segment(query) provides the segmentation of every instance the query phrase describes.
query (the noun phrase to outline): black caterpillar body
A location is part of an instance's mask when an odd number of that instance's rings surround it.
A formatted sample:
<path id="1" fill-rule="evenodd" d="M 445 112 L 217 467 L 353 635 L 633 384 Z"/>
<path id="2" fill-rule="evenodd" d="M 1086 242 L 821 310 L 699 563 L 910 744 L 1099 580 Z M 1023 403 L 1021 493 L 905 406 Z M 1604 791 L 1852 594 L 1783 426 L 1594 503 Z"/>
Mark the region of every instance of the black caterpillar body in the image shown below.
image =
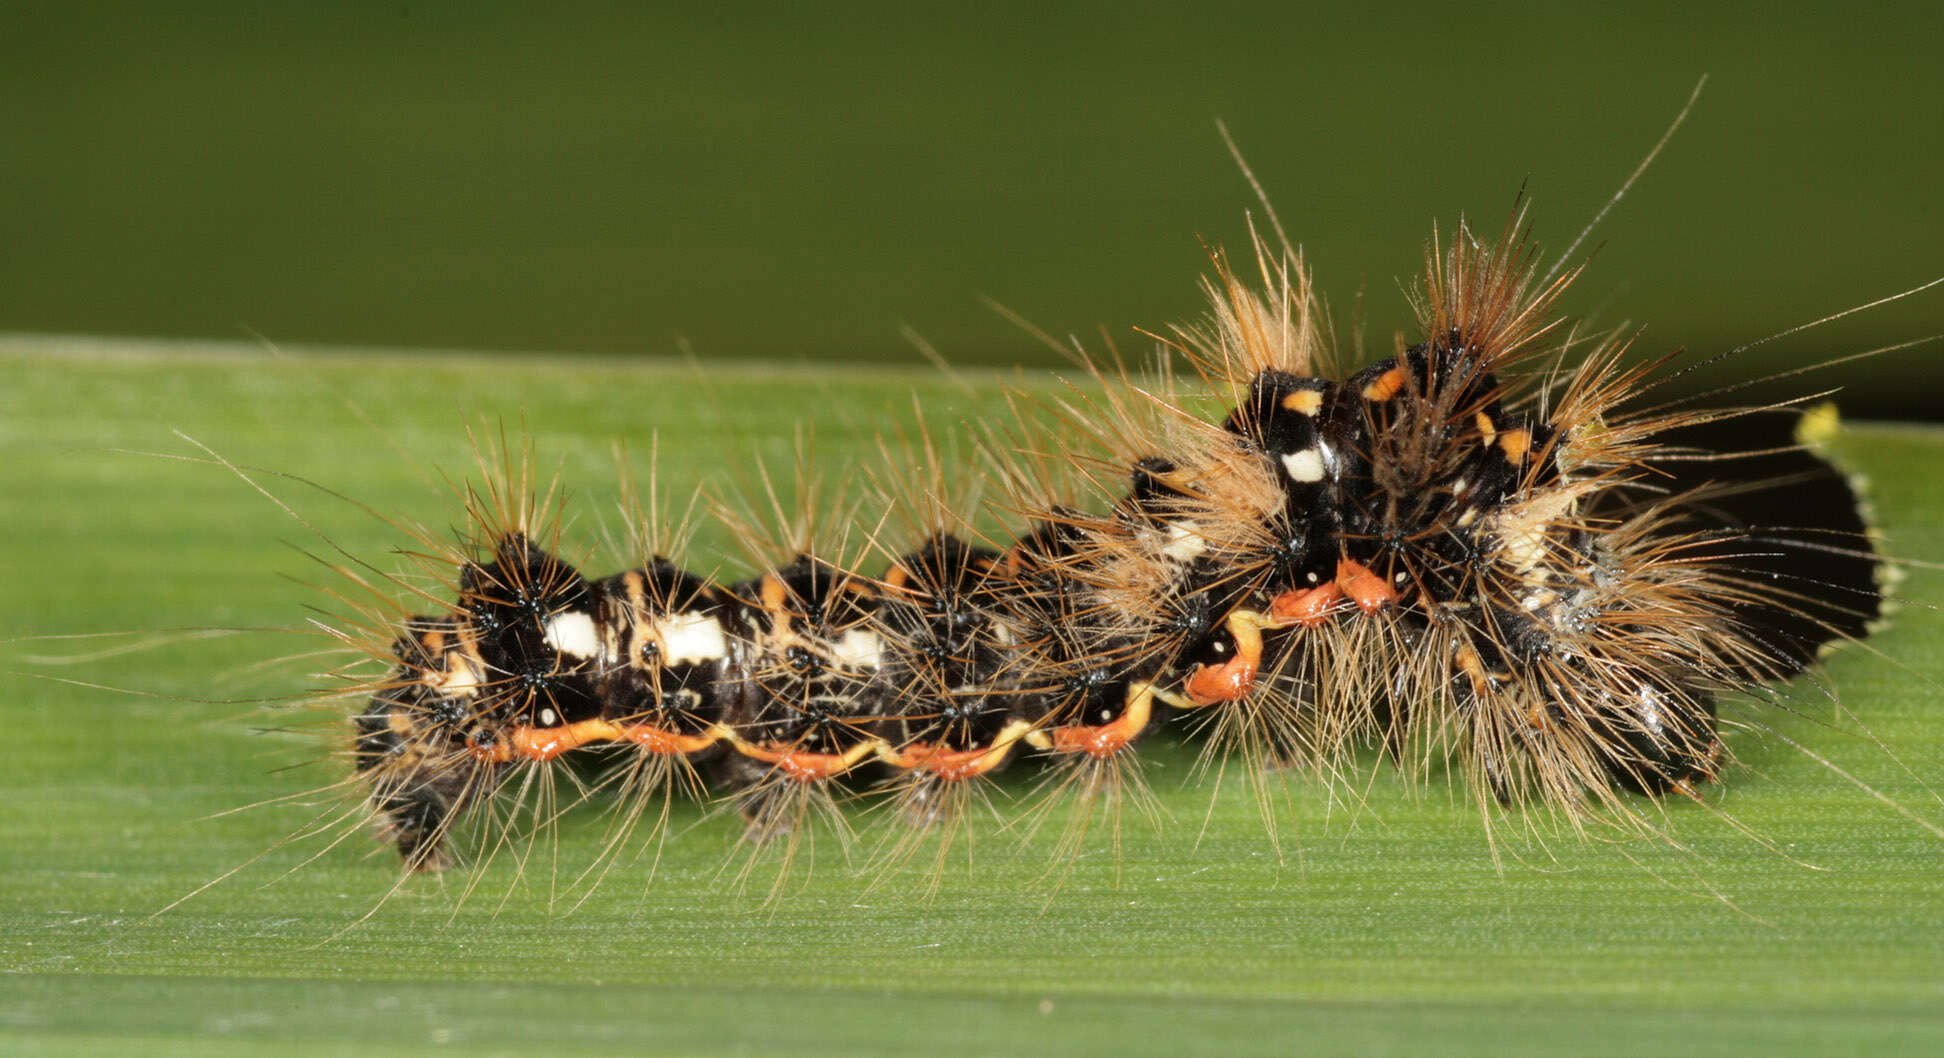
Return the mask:
<path id="1" fill-rule="evenodd" d="M 1317 376 L 1330 351 L 1299 257 L 1261 253 L 1262 290 L 1250 289 L 1219 261 L 1210 320 L 1170 340 L 1200 376 L 1195 382 L 1100 380 L 1118 396 L 1077 401 L 1073 433 L 1105 440 L 1126 469 L 1121 492 L 1088 514 L 1077 497 L 1044 504 L 1017 540 L 973 542 L 942 529 L 874 571 L 803 555 L 742 584 L 712 584 L 664 558 L 596 581 L 569 566 L 523 518 L 480 519 L 481 552 L 459 560 L 455 602 L 403 624 L 358 727 L 357 769 L 388 838 L 414 869 L 442 866 L 452 821 L 500 788 L 507 774 L 584 746 L 603 745 L 726 787 L 758 837 L 790 828 L 792 795 L 835 785 L 893 790 L 922 822 L 957 788 L 1027 753 L 1110 767 L 1169 714 L 1187 714 L 1211 731 L 1211 752 L 1239 751 L 1256 767 L 1296 767 L 1333 779 L 1359 747 L 1379 744 L 1404 769 L 1459 768 L 1483 805 L 1543 803 L 1574 822 L 1639 818 L 1627 795 L 1691 794 L 1723 767 L 1716 698 L 1794 672 L 1836 623 L 1818 619 L 1784 639 L 1764 629 L 1762 612 L 1819 604 L 1739 572 L 1731 559 L 1751 533 L 1704 516 L 1710 487 L 1672 487 L 1655 468 L 1671 433 L 1723 413 L 1626 411 L 1659 367 L 1625 362 L 1626 339 L 1569 340 L 1551 312 L 1572 275 L 1541 281 L 1515 232 L 1493 246 L 1461 229 L 1452 247 L 1432 250 L 1419 305 L 1423 339 L 1339 382 Z M 1211 392 L 1229 397 L 1219 425 L 1190 410 Z"/>

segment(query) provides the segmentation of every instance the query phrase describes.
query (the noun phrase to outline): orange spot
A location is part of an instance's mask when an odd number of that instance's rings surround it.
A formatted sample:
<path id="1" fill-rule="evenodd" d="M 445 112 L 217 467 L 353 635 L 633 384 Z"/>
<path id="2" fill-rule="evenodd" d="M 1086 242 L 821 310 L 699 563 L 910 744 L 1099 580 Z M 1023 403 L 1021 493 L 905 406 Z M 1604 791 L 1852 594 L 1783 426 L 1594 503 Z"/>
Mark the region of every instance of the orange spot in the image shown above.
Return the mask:
<path id="1" fill-rule="evenodd" d="M 687 755 L 706 749 L 717 740 L 712 736 L 688 736 L 646 724 L 617 725 L 605 719 L 596 718 L 556 727 L 515 726 L 503 739 L 489 746 L 469 744 L 474 758 L 485 762 L 504 763 L 517 759 L 546 762 L 579 747 L 598 742 L 629 741 L 661 755 Z"/>
<path id="2" fill-rule="evenodd" d="M 1490 684 L 1481 659 L 1474 649 L 1469 646 L 1463 646 L 1457 651 L 1455 660 L 1462 673 L 1466 676 L 1474 694 L 1483 696 L 1490 690 Z"/>
<path id="3" fill-rule="evenodd" d="M 1530 432 L 1524 429 L 1509 430 L 1500 436 L 1499 444 L 1508 460 L 1515 464 L 1522 464 L 1526 459 L 1529 452 L 1531 441 Z"/>
<path id="4" fill-rule="evenodd" d="M 1366 614 L 1377 612 L 1394 602 L 1399 597 L 1389 582 L 1354 560 L 1339 559 L 1336 577 L 1336 582 L 1347 596 Z"/>
<path id="5" fill-rule="evenodd" d="M 1134 733 L 1128 731 L 1118 722 L 1093 727 L 1079 726 L 1057 728 L 1052 731 L 1052 750 L 1061 753 L 1084 753 L 1096 759 L 1108 759 L 1124 749 L 1131 743 Z"/>
<path id="6" fill-rule="evenodd" d="M 736 746 L 739 751 L 751 758 L 773 764 L 777 770 L 792 779 L 806 783 L 824 781 L 848 771 L 858 760 L 856 753 L 836 754 L 809 753 L 792 748 L 773 748 L 764 745 L 743 743 Z"/>
<path id="7" fill-rule="evenodd" d="M 1200 665 L 1184 683 L 1184 690 L 1188 698 L 1197 705 L 1209 705 L 1241 699 L 1252 688 L 1256 677 L 1257 665 L 1237 656 L 1220 665 Z"/>
<path id="8" fill-rule="evenodd" d="M 1040 736 L 1030 722 L 1014 719 L 994 736 L 990 744 L 982 748 L 947 750 L 932 744 L 915 742 L 896 749 L 883 742 L 874 743 L 876 755 L 891 766 L 904 770 L 925 770 L 945 781 L 960 781 L 977 777 L 998 767 L 1008 759 L 1014 747 L 1023 739 L 1033 744 Z"/>
<path id="9" fill-rule="evenodd" d="M 657 755 L 679 756 L 697 753 L 713 745 L 716 740 L 713 736 L 697 736 L 685 735 L 647 724 L 632 724 L 620 728 L 620 737 L 632 742 Z"/>
<path id="10" fill-rule="evenodd" d="M 1184 692 L 1193 704 L 1203 706 L 1239 700 L 1253 688 L 1260 665 L 1263 646 L 1258 615 L 1231 614 L 1224 625 L 1234 642 L 1235 655 L 1221 665 L 1204 665 L 1197 668 L 1184 683 Z"/>
<path id="11" fill-rule="evenodd" d="M 886 756 L 887 761 L 899 769 L 925 771 L 945 781 L 962 781 L 985 774 L 1005 761 L 1011 745 L 961 750 L 945 750 L 926 743 L 914 743 L 900 751 Z"/>
<path id="12" fill-rule="evenodd" d="M 759 588 L 759 597 L 761 606 L 772 614 L 787 615 L 788 589 L 780 578 L 771 573 L 763 576 Z M 778 618 L 787 622 L 787 616 Z"/>
<path id="13" fill-rule="evenodd" d="M 1002 556 L 1000 572 L 1004 578 L 1009 580 L 1019 578 L 1028 567 L 1028 562 L 1026 553 L 1022 547 L 1016 546 L 1007 550 Z"/>
<path id="14" fill-rule="evenodd" d="M 1488 696 L 1498 686 L 1510 678 L 1508 673 L 1489 671 L 1479 654 L 1470 645 L 1459 647 L 1455 659 L 1461 671 L 1467 678 L 1475 695 Z M 1536 729 L 1542 729 L 1547 726 L 1544 705 L 1535 705 L 1528 713 L 1527 720 Z"/>
<path id="15" fill-rule="evenodd" d="M 608 740 L 613 734 L 613 725 L 600 718 L 556 727 L 537 727 L 529 725 L 517 725 L 502 739 L 487 747 L 469 743 L 474 758 L 487 762 L 502 763 L 517 759 L 545 762 L 591 742 Z"/>
<path id="16" fill-rule="evenodd" d="M 1280 624 L 1315 627 L 1324 622 L 1344 593 L 1335 580 L 1301 592 L 1291 591 L 1282 593 L 1272 600 L 1269 609 L 1270 616 Z"/>
<path id="17" fill-rule="evenodd" d="M 1725 751 L 1725 746 L 1718 737 L 1711 741 L 1707 754 L 1705 767 L 1700 777 L 1704 781 L 1711 781 L 1719 774 Z"/>
<path id="18" fill-rule="evenodd" d="M 1130 689 L 1121 716 L 1105 724 L 1092 726 L 1070 726 L 1051 730 L 1049 744 L 1052 751 L 1062 753 L 1084 753 L 1096 759 L 1108 759 L 1126 748 L 1146 727 L 1151 717 L 1153 692 L 1151 688 L 1142 686 Z"/>
<path id="19" fill-rule="evenodd" d="M 1406 372 L 1400 364 L 1388 370 L 1365 386 L 1361 395 L 1367 400 L 1374 402 L 1388 401 L 1404 387 L 1406 380 Z"/>
<path id="20" fill-rule="evenodd" d="M 1285 410 L 1308 416 L 1315 416 L 1322 406 L 1323 393 L 1319 390 L 1305 389 L 1286 394 L 1280 401 L 1280 406 Z"/>

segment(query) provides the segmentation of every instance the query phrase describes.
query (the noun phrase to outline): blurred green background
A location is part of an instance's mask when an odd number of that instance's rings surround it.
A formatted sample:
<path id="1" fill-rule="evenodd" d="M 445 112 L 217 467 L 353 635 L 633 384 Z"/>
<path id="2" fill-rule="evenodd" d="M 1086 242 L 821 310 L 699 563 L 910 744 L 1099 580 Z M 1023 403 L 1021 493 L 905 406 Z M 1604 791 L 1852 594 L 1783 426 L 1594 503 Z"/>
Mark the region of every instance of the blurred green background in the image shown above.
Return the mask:
<path id="1" fill-rule="evenodd" d="M 983 303 L 989 297 L 1053 333 L 1131 335 L 1197 312 L 1203 241 L 1238 243 L 1254 199 L 1214 130 L 1226 120 L 1343 316 L 1364 286 L 1371 332 L 1381 340 L 1410 321 L 1396 280 L 1414 274 L 1429 224 L 1467 213 L 1495 231 L 1525 185 L 1540 239 L 1557 254 L 1631 170 L 1705 72 L 1712 79 L 1689 125 L 1593 240 L 1606 243 L 1573 308 L 1650 324 L 1648 347 L 1716 351 L 1943 274 L 1938 176 L 1944 155 L 1943 13 L 1816 4 L 1498 5 L 1447 16 L 1428 5 L 1026 4 L 941 15 L 905 3 L 727 13 L 557 3 L 536 14 L 493 3 L 107 4 L 9 11 L 0 40 L 0 330 L 411 347 L 666 354 L 688 347 L 704 358 L 912 359 L 906 324 L 960 363 L 1047 362 L 1034 339 Z M 1944 298 L 1935 293 L 1782 343 L 1776 362 L 1797 364 L 1944 329 Z M 1940 417 L 1944 398 L 1902 373 L 1935 361 L 1934 350 L 1842 369 L 1851 414 Z"/>

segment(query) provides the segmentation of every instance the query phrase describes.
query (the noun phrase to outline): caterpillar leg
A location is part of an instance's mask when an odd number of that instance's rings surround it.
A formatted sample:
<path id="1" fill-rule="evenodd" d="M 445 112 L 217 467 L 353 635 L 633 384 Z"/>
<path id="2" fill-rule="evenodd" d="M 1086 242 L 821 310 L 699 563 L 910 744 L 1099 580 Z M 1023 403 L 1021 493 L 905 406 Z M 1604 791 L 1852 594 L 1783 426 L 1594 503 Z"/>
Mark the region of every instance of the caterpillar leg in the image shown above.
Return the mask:
<path id="1" fill-rule="evenodd" d="M 1632 690 L 1623 690 L 1598 709 L 1595 721 L 1603 738 L 1598 740 L 1607 772 L 1618 785 L 1638 793 L 1658 795 L 1676 792 L 1693 795 L 1697 786 L 1717 778 L 1725 751 L 1717 730 L 1716 702 L 1712 693 L 1666 676 L 1642 674 L 1628 680 Z"/>

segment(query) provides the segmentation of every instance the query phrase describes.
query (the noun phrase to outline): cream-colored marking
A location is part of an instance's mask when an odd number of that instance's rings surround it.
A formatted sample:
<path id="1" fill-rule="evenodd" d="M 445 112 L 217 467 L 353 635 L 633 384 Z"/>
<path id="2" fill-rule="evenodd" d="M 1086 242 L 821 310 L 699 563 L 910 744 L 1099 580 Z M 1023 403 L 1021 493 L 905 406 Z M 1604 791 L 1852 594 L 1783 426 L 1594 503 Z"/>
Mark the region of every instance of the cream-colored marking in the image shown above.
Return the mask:
<path id="1" fill-rule="evenodd" d="M 484 682 L 481 666 L 475 663 L 472 658 L 462 654 L 449 654 L 446 658 L 446 665 L 436 678 L 426 681 L 434 690 L 448 697 L 474 697 Z"/>
<path id="2" fill-rule="evenodd" d="M 632 633 L 632 620 L 597 622 L 596 629 L 599 640 L 599 659 L 603 665 L 613 665 L 625 657 L 625 641 Z"/>
<path id="3" fill-rule="evenodd" d="M 779 578 L 772 573 L 762 579 L 759 591 L 759 597 L 762 608 L 769 614 L 771 627 L 770 634 L 772 638 L 785 643 L 789 642 L 792 615 L 788 609 L 788 590 Z"/>
<path id="4" fill-rule="evenodd" d="M 1162 555 L 1175 562 L 1185 564 L 1192 562 L 1207 551 L 1207 541 L 1200 533 L 1197 525 L 1190 520 L 1167 524 L 1167 541 L 1161 548 Z"/>
<path id="5" fill-rule="evenodd" d="M 1517 572 L 1527 572 L 1540 566 L 1548 556 L 1547 536 L 1552 524 L 1575 508 L 1581 492 L 1580 488 L 1566 488 L 1541 495 L 1508 511 L 1494 519 L 1494 528 L 1502 546 L 1502 552 L 1496 558 Z"/>
<path id="6" fill-rule="evenodd" d="M 1488 415 L 1481 411 L 1475 415 L 1475 424 L 1479 430 L 1484 444 L 1487 448 L 1496 443 L 1498 434 L 1494 422 Z"/>
<path id="7" fill-rule="evenodd" d="M 1282 462 L 1289 477 L 1293 480 L 1306 483 L 1321 481 L 1324 475 L 1323 459 L 1316 448 L 1312 447 L 1301 451 L 1282 455 Z"/>
<path id="8" fill-rule="evenodd" d="M 1292 392 L 1284 396 L 1280 403 L 1283 409 L 1307 416 L 1315 416 L 1321 407 L 1323 396 L 1320 390 L 1305 389 Z"/>
<path id="9" fill-rule="evenodd" d="M 688 688 L 677 688 L 679 689 L 664 692 L 664 698 L 673 698 L 680 702 L 678 708 L 692 710 L 701 704 L 702 698 L 699 692 Z"/>
<path id="10" fill-rule="evenodd" d="M 545 708 L 540 713 L 538 718 L 541 727 L 551 727 L 557 725 L 560 718 L 558 713 L 553 708 Z"/>
<path id="11" fill-rule="evenodd" d="M 623 576 L 623 585 L 626 601 L 626 621 L 610 622 L 614 627 L 605 631 L 612 641 L 607 644 L 607 652 L 603 660 L 611 664 L 624 661 L 631 667 L 639 667 L 647 645 L 649 632 L 644 603 L 645 587 L 642 575 L 636 571 L 630 571 Z"/>
<path id="12" fill-rule="evenodd" d="M 878 668 L 883 648 L 881 637 L 867 629 L 851 628 L 831 644 L 830 657 L 839 667 L 850 669 L 865 668 Z"/>
<path id="13" fill-rule="evenodd" d="M 716 618 L 701 613 L 685 612 L 652 621 L 656 637 L 662 645 L 661 663 L 667 665 L 719 660 L 728 656 L 728 643 L 720 623 Z"/>
<path id="14" fill-rule="evenodd" d="M 559 652 L 575 658 L 592 659 L 601 653 L 600 635 L 591 614 L 575 611 L 555 615 L 547 619 L 543 625 L 544 637 L 549 646 Z"/>

